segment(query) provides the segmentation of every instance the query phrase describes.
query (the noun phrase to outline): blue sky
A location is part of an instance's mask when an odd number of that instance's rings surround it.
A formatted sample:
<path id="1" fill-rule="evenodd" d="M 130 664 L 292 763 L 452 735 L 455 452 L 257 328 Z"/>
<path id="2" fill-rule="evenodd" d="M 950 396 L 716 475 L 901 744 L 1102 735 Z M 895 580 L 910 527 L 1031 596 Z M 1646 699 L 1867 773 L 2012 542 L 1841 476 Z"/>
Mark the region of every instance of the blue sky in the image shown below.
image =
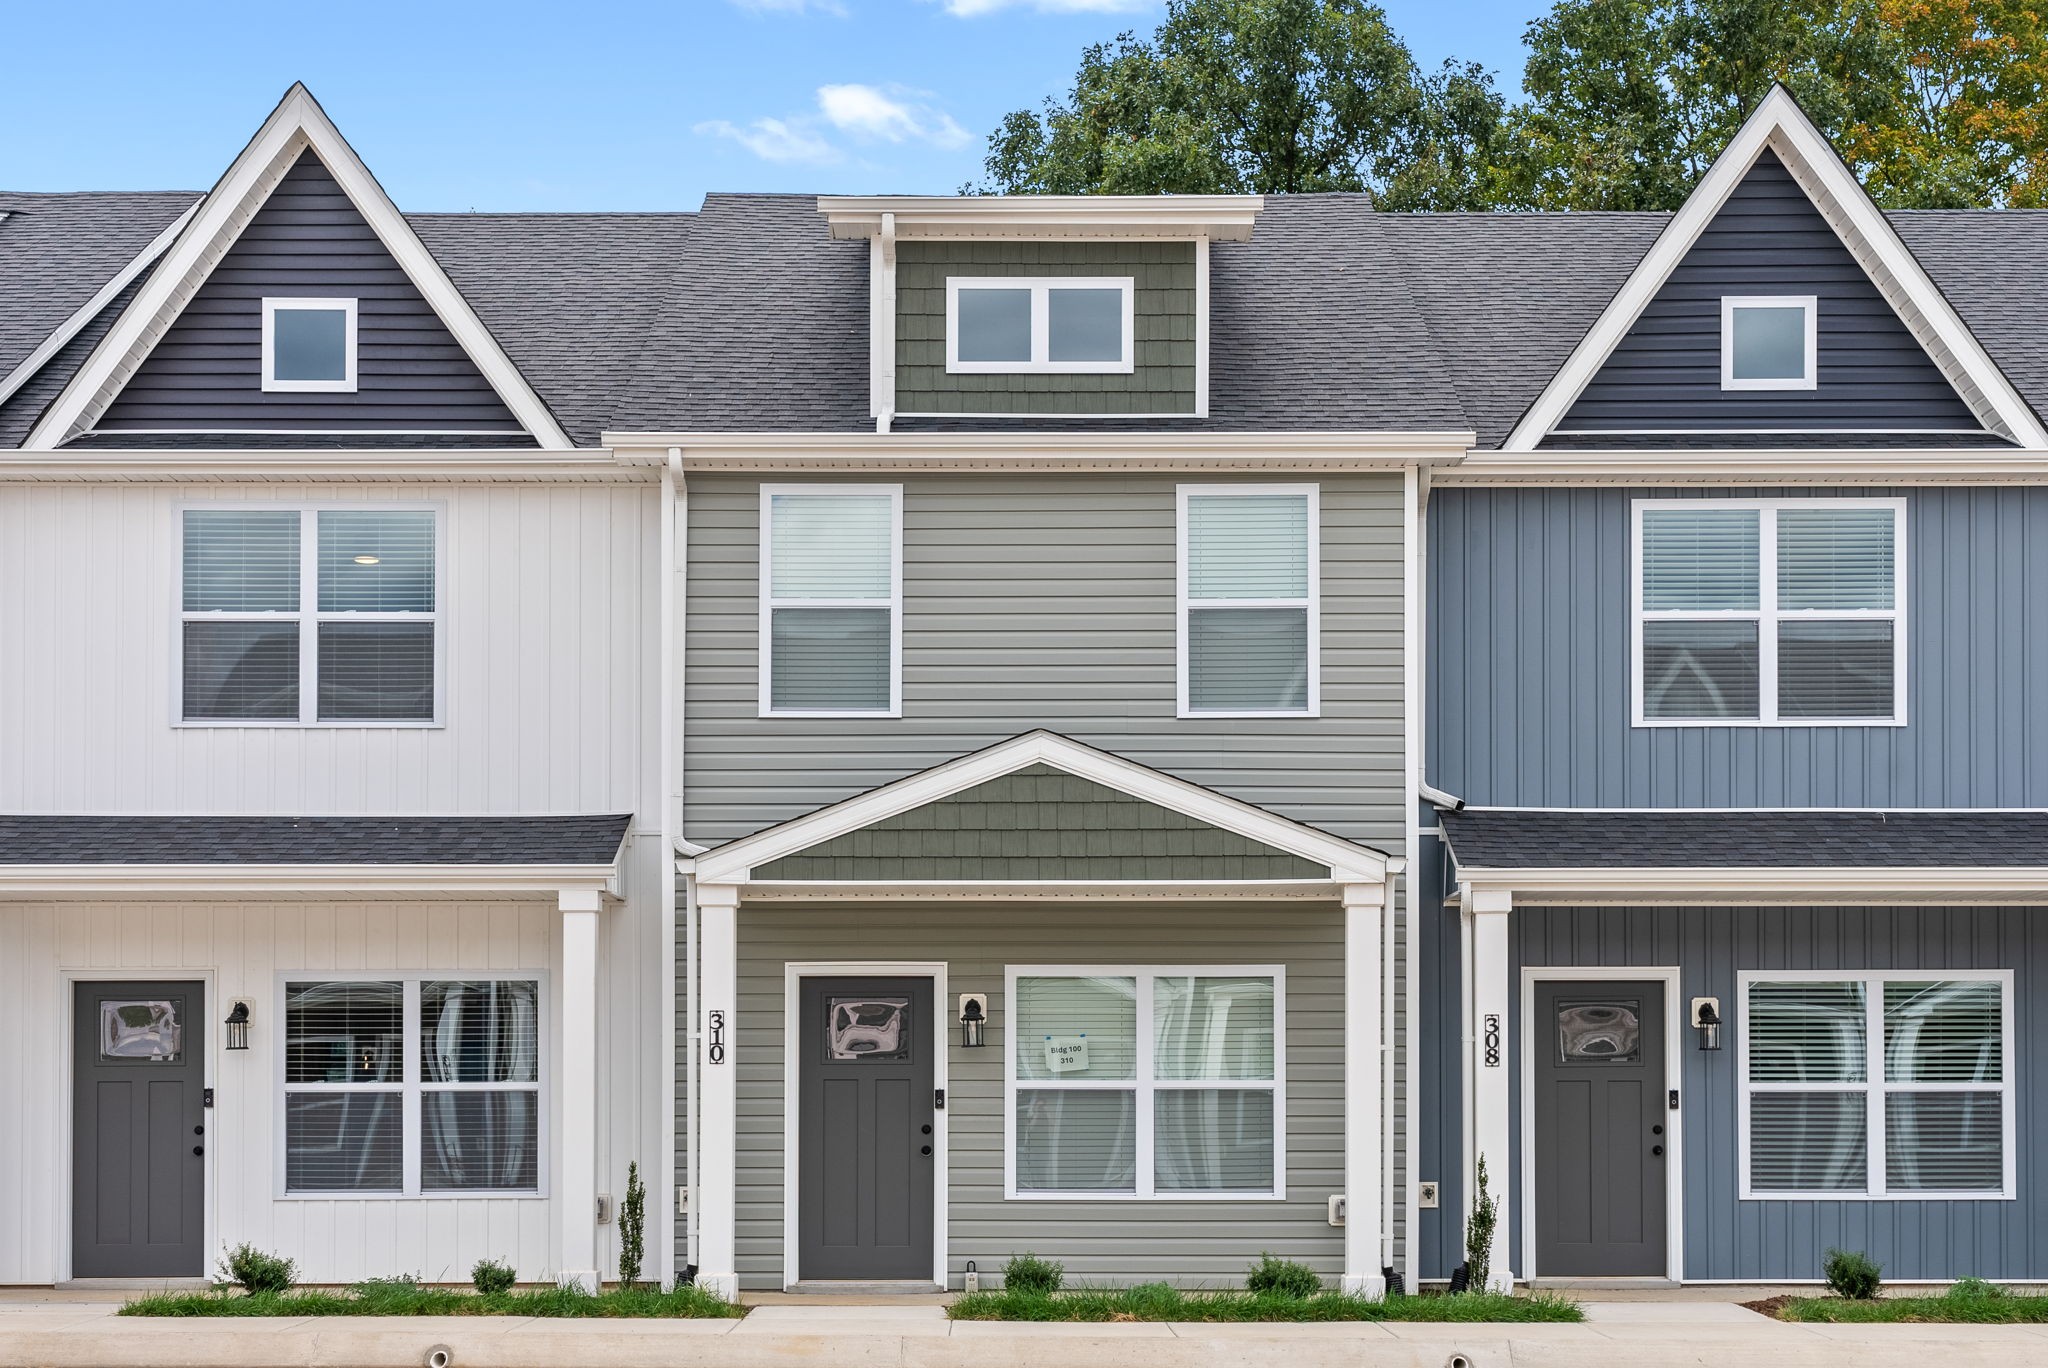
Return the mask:
<path id="1" fill-rule="evenodd" d="M 205 188 L 215 179 L 292 81 L 304 79 L 402 208 L 424 210 L 693 209 L 708 189 L 942 193 L 978 176 L 985 136 L 1005 112 L 1066 89 L 1083 46 L 1129 28 L 1150 31 L 1164 9 L 1152 0 L 563 0 L 548 4 L 365 0 L 303 9 L 217 0 L 201 5 L 75 3 L 18 6 L 7 21 L 11 68 L 0 88 L 0 187 L 18 190 Z M 1521 71 L 1520 33 L 1545 0 L 1382 0 L 1396 28 L 1426 64 L 1451 56 L 1486 63 L 1512 91 Z"/>

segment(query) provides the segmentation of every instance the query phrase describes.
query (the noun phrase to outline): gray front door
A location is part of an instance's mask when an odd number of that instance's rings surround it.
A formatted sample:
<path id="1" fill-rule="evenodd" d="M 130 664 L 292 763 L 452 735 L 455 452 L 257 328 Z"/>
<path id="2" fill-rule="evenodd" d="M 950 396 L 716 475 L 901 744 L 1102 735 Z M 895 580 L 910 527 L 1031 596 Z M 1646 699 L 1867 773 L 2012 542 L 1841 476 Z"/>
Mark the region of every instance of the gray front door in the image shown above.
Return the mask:
<path id="1" fill-rule="evenodd" d="M 932 1279 L 935 1152 L 934 1052 L 942 1039 L 934 1019 L 932 981 L 927 978 L 801 978 L 798 1038 L 798 1123 L 799 1143 L 798 1278 L 805 1280 L 928 1280 Z"/>
<path id="2" fill-rule="evenodd" d="M 1651 981 L 1538 981 L 1535 997 L 1534 1044 L 1536 1274 L 1540 1277 L 1662 1276 L 1667 1274 L 1667 1129 L 1677 1119 L 1668 1109 L 1665 1057 L 1664 985 Z"/>
<path id="3" fill-rule="evenodd" d="M 74 1014 L 73 1277 L 188 1277 L 204 1273 L 204 1059 L 207 1034 L 202 982 L 97 982 L 76 984 Z"/>

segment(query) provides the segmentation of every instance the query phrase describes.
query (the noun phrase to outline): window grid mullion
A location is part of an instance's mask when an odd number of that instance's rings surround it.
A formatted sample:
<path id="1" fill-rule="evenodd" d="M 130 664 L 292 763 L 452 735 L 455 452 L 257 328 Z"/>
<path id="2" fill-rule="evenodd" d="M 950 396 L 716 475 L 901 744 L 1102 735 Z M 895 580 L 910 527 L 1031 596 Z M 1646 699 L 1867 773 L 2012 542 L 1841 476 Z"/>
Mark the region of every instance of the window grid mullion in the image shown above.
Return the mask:
<path id="1" fill-rule="evenodd" d="M 420 1055 L 423 1036 L 421 1016 L 421 977 L 411 976 L 404 980 L 403 996 L 404 1046 L 402 1076 L 406 1084 L 402 1115 L 403 1137 L 403 1190 L 407 1196 L 420 1196 L 423 1159 L 423 1116 Z"/>
<path id="2" fill-rule="evenodd" d="M 1154 1100 L 1155 1048 L 1153 1021 L 1153 996 L 1154 974 L 1140 972 L 1135 976 L 1137 1027 L 1135 1119 L 1135 1189 L 1138 1196 L 1155 1196 L 1155 1104 Z"/>
<path id="3" fill-rule="evenodd" d="M 1762 722 L 1779 721 L 1778 645 L 1778 564 L 1777 509 L 1768 507 L 1760 510 L 1759 541 L 1759 717 Z"/>
<path id="4" fill-rule="evenodd" d="M 317 611 L 318 605 L 317 510 L 309 507 L 300 509 L 300 602 L 298 615 L 299 679 L 299 720 L 303 725 L 318 722 L 318 646 Z"/>
<path id="5" fill-rule="evenodd" d="M 1887 1185 L 1885 1092 L 1883 1081 L 1888 1069 L 1884 1054 L 1884 978 L 1867 978 L 1865 982 L 1867 1045 L 1866 1050 L 1866 1153 L 1868 1168 L 1866 1190 L 1874 1197 L 1887 1195 Z"/>
<path id="6" fill-rule="evenodd" d="M 1031 364 L 1035 366 L 1050 366 L 1049 328 L 1049 287 L 1043 280 L 1033 281 L 1030 287 Z"/>

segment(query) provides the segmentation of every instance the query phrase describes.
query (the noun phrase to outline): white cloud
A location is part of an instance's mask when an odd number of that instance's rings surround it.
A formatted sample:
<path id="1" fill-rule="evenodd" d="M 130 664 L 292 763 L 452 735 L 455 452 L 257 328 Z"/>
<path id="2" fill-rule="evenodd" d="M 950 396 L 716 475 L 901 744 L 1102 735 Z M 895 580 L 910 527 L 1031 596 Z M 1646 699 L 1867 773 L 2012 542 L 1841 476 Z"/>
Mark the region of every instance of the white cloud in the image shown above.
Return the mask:
<path id="1" fill-rule="evenodd" d="M 789 14 L 822 13 L 842 18 L 849 17 L 849 12 L 842 0 L 729 0 L 735 7 L 752 13 L 785 13 Z"/>
<path id="2" fill-rule="evenodd" d="M 901 143 L 914 140 L 945 149 L 961 148 L 971 140 L 969 134 L 947 113 L 917 99 L 920 93 L 893 86 L 886 89 L 870 85 L 852 83 L 824 85 L 817 90 L 818 107 L 824 119 L 836 128 L 859 139 Z"/>
<path id="3" fill-rule="evenodd" d="M 762 116 L 741 127 L 727 120 L 704 121 L 694 126 L 694 132 L 725 138 L 736 142 L 764 160 L 780 163 L 830 164 L 840 160 L 840 153 L 802 118 L 782 119 Z"/>
<path id="4" fill-rule="evenodd" d="M 959 18 L 976 18 L 1010 9 L 1027 7 L 1039 13 L 1054 14 L 1097 13 L 1106 14 L 1133 13 L 1154 8 L 1157 0 L 941 0 L 942 6 L 947 13 Z"/>

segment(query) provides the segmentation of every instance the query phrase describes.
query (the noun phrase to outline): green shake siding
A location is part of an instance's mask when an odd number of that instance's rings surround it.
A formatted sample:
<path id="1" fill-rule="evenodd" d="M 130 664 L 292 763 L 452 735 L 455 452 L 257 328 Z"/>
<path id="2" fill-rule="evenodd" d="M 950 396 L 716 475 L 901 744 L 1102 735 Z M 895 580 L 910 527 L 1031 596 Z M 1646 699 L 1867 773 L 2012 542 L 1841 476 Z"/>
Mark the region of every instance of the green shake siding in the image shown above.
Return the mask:
<path id="1" fill-rule="evenodd" d="M 1195 411 L 1195 248 L 1192 242 L 1093 243 L 993 241 L 989 242 L 907 242 L 899 245 L 897 272 L 897 410 L 902 413 L 1191 414 Z M 948 374 L 946 367 L 946 286 L 948 277 L 1126 276 L 1134 278 L 1134 371 L 1130 374 Z"/>

